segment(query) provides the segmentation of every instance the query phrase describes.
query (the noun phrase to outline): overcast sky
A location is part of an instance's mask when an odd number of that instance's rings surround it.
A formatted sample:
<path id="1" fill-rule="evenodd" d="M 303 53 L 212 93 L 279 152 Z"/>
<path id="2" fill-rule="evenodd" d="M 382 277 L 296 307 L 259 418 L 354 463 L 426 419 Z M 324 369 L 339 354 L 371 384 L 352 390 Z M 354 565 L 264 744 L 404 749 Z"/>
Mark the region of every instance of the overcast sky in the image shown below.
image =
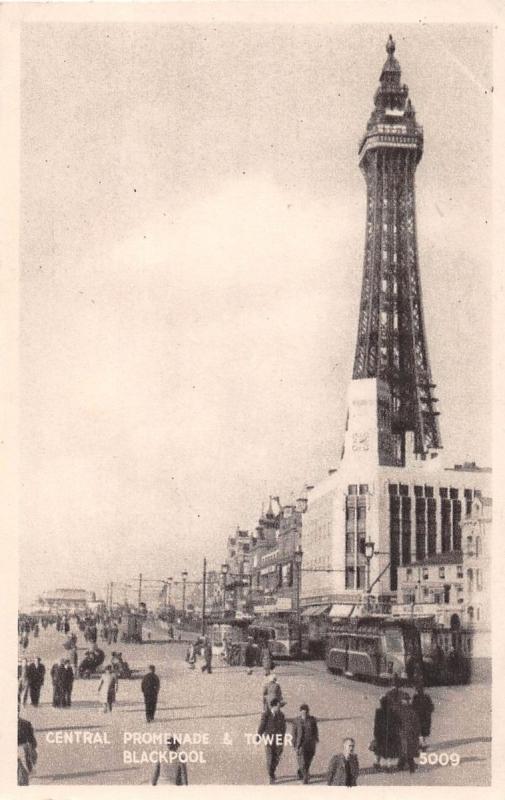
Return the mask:
<path id="1" fill-rule="evenodd" d="M 22 36 L 21 113 L 21 599 L 56 586 L 78 586 L 103 592 L 107 580 L 131 580 L 140 570 L 149 578 L 177 577 L 185 567 L 196 579 L 204 555 L 218 568 L 234 526 L 253 528 L 270 493 L 287 502 L 337 464 L 343 435 L 345 393 L 352 371 L 362 270 L 366 187 L 357 162 L 357 147 L 371 112 L 390 27 L 225 24 L 211 25 L 26 24 Z M 440 411 L 445 459 L 490 464 L 491 140 L 491 36 L 483 26 L 394 26 L 393 30 L 403 77 L 425 133 L 425 153 L 417 172 L 418 243 L 429 351 Z"/>

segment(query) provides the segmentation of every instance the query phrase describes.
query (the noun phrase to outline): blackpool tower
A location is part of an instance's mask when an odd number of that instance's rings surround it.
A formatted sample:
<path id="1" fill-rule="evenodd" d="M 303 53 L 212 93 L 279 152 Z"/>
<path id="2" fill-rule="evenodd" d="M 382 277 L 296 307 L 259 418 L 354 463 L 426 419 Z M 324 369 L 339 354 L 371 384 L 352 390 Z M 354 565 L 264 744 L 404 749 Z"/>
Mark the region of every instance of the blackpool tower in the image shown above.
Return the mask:
<path id="1" fill-rule="evenodd" d="M 406 85 L 401 83 L 401 70 L 395 55 L 395 43 L 390 35 L 386 46 L 387 56 L 374 99 L 375 105 L 359 148 L 360 167 L 366 179 L 367 191 L 366 235 L 362 289 L 353 373 L 353 381 L 377 379 L 377 428 L 379 465 L 405 465 L 407 437 L 414 456 L 422 460 L 435 456 L 441 445 L 433 383 L 429 364 L 417 252 L 415 205 L 415 172 L 423 152 L 423 130 L 417 123 Z"/>

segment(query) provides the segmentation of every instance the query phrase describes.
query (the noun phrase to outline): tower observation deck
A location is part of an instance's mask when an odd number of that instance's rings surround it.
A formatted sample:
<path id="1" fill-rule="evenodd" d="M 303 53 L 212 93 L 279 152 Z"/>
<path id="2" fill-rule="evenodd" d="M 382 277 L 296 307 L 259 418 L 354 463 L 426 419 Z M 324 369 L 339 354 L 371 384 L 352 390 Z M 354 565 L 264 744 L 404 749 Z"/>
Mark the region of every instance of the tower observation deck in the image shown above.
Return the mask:
<path id="1" fill-rule="evenodd" d="M 357 341 L 352 380 L 376 378 L 388 389 L 390 401 L 378 407 L 379 427 L 388 431 L 382 438 L 386 452 L 379 451 L 380 463 L 401 464 L 405 462 L 405 440 L 408 432 L 412 432 L 414 454 L 419 458 L 436 455 L 441 446 L 436 400 L 429 362 L 423 313 L 416 236 L 415 195 L 415 171 L 423 152 L 423 131 L 416 121 L 415 112 L 408 95 L 408 87 L 400 82 L 401 74 L 400 65 L 394 56 L 395 44 L 391 36 L 386 44 L 387 57 L 374 98 L 375 105 L 359 148 L 359 162 L 367 183 L 367 207 L 365 253 Z"/>

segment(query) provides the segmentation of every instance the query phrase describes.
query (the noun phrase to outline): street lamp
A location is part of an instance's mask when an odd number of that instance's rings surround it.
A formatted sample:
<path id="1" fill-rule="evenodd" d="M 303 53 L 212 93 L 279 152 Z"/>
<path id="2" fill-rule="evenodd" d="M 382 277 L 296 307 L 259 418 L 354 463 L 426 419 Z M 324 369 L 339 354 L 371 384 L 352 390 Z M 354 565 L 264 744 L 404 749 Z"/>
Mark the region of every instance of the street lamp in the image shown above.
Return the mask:
<path id="1" fill-rule="evenodd" d="M 221 573 L 223 580 L 223 617 L 225 616 L 226 606 L 226 578 L 229 571 L 229 566 L 227 563 L 223 563 L 221 567 Z"/>
<path id="2" fill-rule="evenodd" d="M 171 594 L 172 584 L 173 578 L 168 576 L 167 581 L 168 593 L 167 602 L 169 609 L 171 605 Z"/>
<path id="3" fill-rule="evenodd" d="M 303 552 L 300 544 L 298 545 L 294 554 L 294 561 L 296 568 L 296 612 L 298 636 L 298 641 L 299 657 L 301 657 L 302 653 L 301 615 L 300 602 L 301 576 L 301 568 L 303 557 Z"/>
<path id="4" fill-rule="evenodd" d="M 183 584 L 182 597 L 182 617 L 184 622 L 185 618 L 186 598 L 186 584 L 188 573 L 185 569 L 181 574 Z"/>
<path id="5" fill-rule="evenodd" d="M 364 554 L 367 562 L 367 594 L 371 593 L 370 592 L 370 564 L 375 552 L 375 543 L 369 540 L 365 542 L 364 550 Z"/>

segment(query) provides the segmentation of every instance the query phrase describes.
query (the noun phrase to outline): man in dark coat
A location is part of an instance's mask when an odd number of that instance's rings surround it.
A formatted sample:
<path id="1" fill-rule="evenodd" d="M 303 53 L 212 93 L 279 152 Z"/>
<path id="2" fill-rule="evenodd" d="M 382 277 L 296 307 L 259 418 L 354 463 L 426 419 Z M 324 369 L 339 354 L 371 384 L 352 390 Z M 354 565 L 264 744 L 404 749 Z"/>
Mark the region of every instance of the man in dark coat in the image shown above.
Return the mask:
<path id="1" fill-rule="evenodd" d="M 204 663 L 201 668 L 201 672 L 207 671 L 208 675 L 212 673 L 212 646 L 209 639 L 205 638 L 203 647 L 203 651 Z"/>
<path id="2" fill-rule="evenodd" d="M 309 712 L 309 706 L 303 703 L 300 707 L 300 716 L 295 720 L 293 745 L 297 753 L 298 765 L 298 777 L 303 780 L 303 784 L 309 784 L 309 773 L 311 764 L 314 757 L 317 744 L 319 742 L 317 721 L 315 717 L 311 716 Z"/>
<path id="3" fill-rule="evenodd" d="M 280 709 L 279 701 L 276 697 L 270 701 L 270 706 L 263 712 L 257 734 L 269 737 L 265 742 L 267 769 L 269 777 L 269 783 L 274 785 L 276 777 L 275 775 L 283 750 L 284 738 L 286 731 L 286 720 L 284 715 Z"/>
<path id="4" fill-rule="evenodd" d="M 62 705 L 65 707 L 71 707 L 71 700 L 74 678 L 74 673 L 71 665 L 69 659 L 65 659 L 62 684 Z"/>
<path id="5" fill-rule="evenodd" d="M 346 737 L 343 741 L 343 752 L 332 757 L 329 764 L 327 775 L 327 785 L 332 785 L 353 787 L 357 785 L 357 781 L 359 774 L 359 763 L 357 755 L 354 753 L 355 745 L 354 739 Z"/>
<path id="6" fill-rule="evenodd" d="M 146 719 L 147 723 L 154 721 L 158 695 L 160 687 L 160 679 L 156 674 L 154 665 L 149 665 L 149 672 L 142 678 L 141 689 L 144 696 Z"/>
<path id="7" fill-rule="evenodd" d="M 57 676 L 58 693 L 59 701 L 58 705 L 61 707 L 65 707 L 66 696 L 65 694 L 66 688 L 66 683 L 67 677 L 65 659 L 61 659 L 58 668 L 57 672 Z"/>
<path id="8" fill-rule="evenodd" d="M 36 657 L 35 661 L 29 665 L 27 673 L 28 675 L 28 680 L 31 702 L 33 706 L 38 707 L 42 685 L 43 685 L 45 677 L 45 666 L 41 661 L 40 657 Z"/>
<path id="9" fill-rule="evenodd" d="M 52 703 L 54 707 L 62 707 L 63 694 L 62 681 L 64 678 L 63 669 L 64 671 L 64 659 L 61 659 L 60 662 L 55 662 L 51 669 L 51 676 L 53 688 L 53 699 Z"/>
<path id="10" fill-rule="evenodd" d="M 426 750 L 426 739 L 430 736 L 431 730 L 431 722 L 432 714 L 434 710 L 434 706 L 430 696 L 424 692 L 424 688 L 422 682 L 417 686 L 417 691 L 412 700 L 412 706 L 418 716 L 420 728 L 420 744 L 421 750 Z"/>

